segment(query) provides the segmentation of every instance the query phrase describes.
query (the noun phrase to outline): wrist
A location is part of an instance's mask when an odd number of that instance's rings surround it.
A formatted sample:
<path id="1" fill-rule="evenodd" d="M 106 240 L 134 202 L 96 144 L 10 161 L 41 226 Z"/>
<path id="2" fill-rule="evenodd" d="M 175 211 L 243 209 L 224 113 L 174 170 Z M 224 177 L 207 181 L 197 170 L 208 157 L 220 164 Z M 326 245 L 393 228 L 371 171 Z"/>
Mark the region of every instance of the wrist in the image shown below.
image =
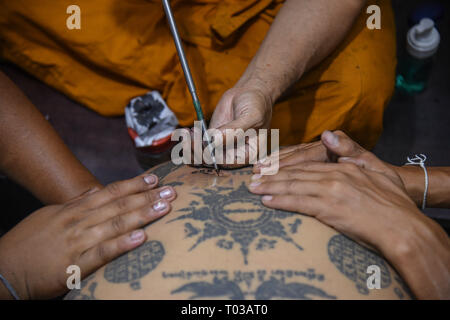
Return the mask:
<path id="1" fill-rule="evenodd" d="M 394 169 L 400 177 L 403 183 L 408 194 L 413 200 L 419 208 L 422 204 L 425 185 L 425 178 L 424 174 L 423 169 L 418 166 L 394 166 Z"/>
<path id="2" fill-rule="evenodd" d="M 271 106 L 275 103 L 277 99 L 281 96 L 284 90 L 281 85 L 281 81 L 277 81 L 274 76 L 269 74 L 269 71 L 254 67 L 249 66 L 244 74 L 235 85 L 236 88 L 248 88 L 253 89 L 258 91 L 269 101 Z"/>

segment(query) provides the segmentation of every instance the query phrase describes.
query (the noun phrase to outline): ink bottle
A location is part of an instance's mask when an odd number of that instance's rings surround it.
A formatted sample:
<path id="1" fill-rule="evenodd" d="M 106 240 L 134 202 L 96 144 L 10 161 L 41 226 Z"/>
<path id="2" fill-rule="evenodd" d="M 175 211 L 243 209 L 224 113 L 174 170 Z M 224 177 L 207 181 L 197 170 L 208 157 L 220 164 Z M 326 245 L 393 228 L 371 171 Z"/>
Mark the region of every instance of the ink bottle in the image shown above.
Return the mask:
<path id="1" fill-rule="evenodd" d="M 433 64 L 434 56 L 438 49 L 440 41 L 440 35 L 435 26 L 434 21 L 428 18 L 422 18 L 420 23 L 412 27 L 408 32 L 406 50 L 407 52 L 399 62 L 398 73 L 396 79 L 396 86 L 398 90 L 411 95 L 422 92 L 426 87 L 430 72 Z"/>

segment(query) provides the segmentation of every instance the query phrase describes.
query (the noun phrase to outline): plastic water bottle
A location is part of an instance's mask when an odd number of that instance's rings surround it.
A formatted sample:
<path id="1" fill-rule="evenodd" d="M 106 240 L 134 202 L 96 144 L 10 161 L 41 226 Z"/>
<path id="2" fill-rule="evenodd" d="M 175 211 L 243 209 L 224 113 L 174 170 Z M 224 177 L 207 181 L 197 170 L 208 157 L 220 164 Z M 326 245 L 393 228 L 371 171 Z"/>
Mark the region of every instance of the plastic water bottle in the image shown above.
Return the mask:
<path id="1" fill-rule="evenodd" d="M 422 92 L 426 87 L 427 82 L 433 63 L 433 57 L 438 49 L 440 41 L 440 35 L 436 28 L 435 29 L 434 21 L 428 18 L 422 18 L 420 23 L 414 26 L 408 31 L 407 38 L 407 53 L 399 62 L 398 74 L 396 80 L 396 87 L 400 90 L 409 94 L 412 94 Z"/>

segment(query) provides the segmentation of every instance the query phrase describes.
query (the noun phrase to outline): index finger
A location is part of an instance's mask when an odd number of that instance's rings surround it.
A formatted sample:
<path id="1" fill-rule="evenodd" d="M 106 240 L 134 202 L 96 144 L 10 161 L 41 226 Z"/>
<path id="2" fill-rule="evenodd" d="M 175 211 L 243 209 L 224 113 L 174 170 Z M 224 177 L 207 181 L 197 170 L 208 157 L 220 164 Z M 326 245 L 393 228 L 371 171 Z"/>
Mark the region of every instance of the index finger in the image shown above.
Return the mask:
<path id="1" fill-rule="evenodd" d="M 88 208 L 93 208 L 101 206 L 109 202 L 125 196 L 138 193 L 155 188 L 158 184 L 158 179 L 157 175 L 145 173 L 136 177 L 132 179 L 116 182 L 107 185 L 106 187 L 95 193 L 88 195 L 85 200 Z"/>

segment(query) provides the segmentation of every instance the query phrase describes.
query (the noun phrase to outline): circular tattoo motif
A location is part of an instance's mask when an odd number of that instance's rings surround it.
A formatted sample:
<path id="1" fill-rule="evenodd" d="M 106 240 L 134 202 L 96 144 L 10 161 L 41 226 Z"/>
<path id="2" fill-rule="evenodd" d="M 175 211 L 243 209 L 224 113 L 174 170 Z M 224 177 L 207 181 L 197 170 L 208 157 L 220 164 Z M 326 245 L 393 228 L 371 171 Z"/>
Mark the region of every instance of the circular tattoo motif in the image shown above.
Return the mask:
<path id="1" fill-rule="evenodd" d="M 328 241 L 328 250 L 329 258 L 338 269 L 342 273 L 349 279 L 354 282 L 355 282 L 357 290 L 362 294 L 367 295 L 369 294 L 369 290 L 367 286 L 367 280 L 369 275 L 367 272 L 367 267 L 371 265 L 375 265 L 379 267 L 381 272 L 381 288 L 387 288 L 391 283 L 391 277 L 389 269 L 383 259 L 373 252 L 365 248 L 348 238 L 342 235 L 335 235 Z"/>
<path id="2" fill-rule="evenodd" d="M 164 247 L 162 245 L 160 241 L 149 241 L 130 252 L 119 257 L 106 266 L 104 274 L 104 278 L 108 281 L 114 283 L 130 283 L 131 288 L 135 290 L 140 289 L 140 284 L 139 280 L 153 270 L 162 260 L 165 253 Z"/>
<path id="3" fill-rule="evenodd" d="M 190 222 L 185 223 L 186 238 L 197 238 L 190 250 L 194 249 L 204 241 L 216 238 L 216 246 L 226 250 L 231 250 L 236 247 L 235 244 L 239 247 L 244 259 L 244 264 L 248 263 L 247 257 L 252 247 L 257 250 L 274 249 L 277 241 L 281 240 L 291 243 L 299 250 L 304 250 L 290 236 L 298 231 L 301 221 L 296 214 L 272 209 L 263 206 L 259 196 L 250 193 L 243 182 L 240 187 L 236 189 L 223 187 L 217 187 L 193 193 L 200 198 L 200 202 L 192 201 L 189 207 L 179 210 L 187 213 L 169 221 L 189 220 L 199 222 L 195 225 Z M 286 218 L 294 219 L 293 223 L 289 224 Z"/>
<path id="4" fill-rule="evenodd" d="M 210 208 L 214 220 L 219 224 L 227 229 L 235 231 L 248 232 L 259 229 L 273 219 L 274 210 L 266 208 L 261 208 L 261 203 L 260 199 L 250 198 L 243 198 L 240 205 L 246 207 L 246 209 L 234 209 L 229 208 L 236 203 L 235 199 L 222 197 L 218 197 L 216 201 L 211 203 Z M 257 213 L 258 217 L 255 219 L 250 218 L 241 220 L 235 220 L 229 216 L 241 217 L 249 213 Z"/>

